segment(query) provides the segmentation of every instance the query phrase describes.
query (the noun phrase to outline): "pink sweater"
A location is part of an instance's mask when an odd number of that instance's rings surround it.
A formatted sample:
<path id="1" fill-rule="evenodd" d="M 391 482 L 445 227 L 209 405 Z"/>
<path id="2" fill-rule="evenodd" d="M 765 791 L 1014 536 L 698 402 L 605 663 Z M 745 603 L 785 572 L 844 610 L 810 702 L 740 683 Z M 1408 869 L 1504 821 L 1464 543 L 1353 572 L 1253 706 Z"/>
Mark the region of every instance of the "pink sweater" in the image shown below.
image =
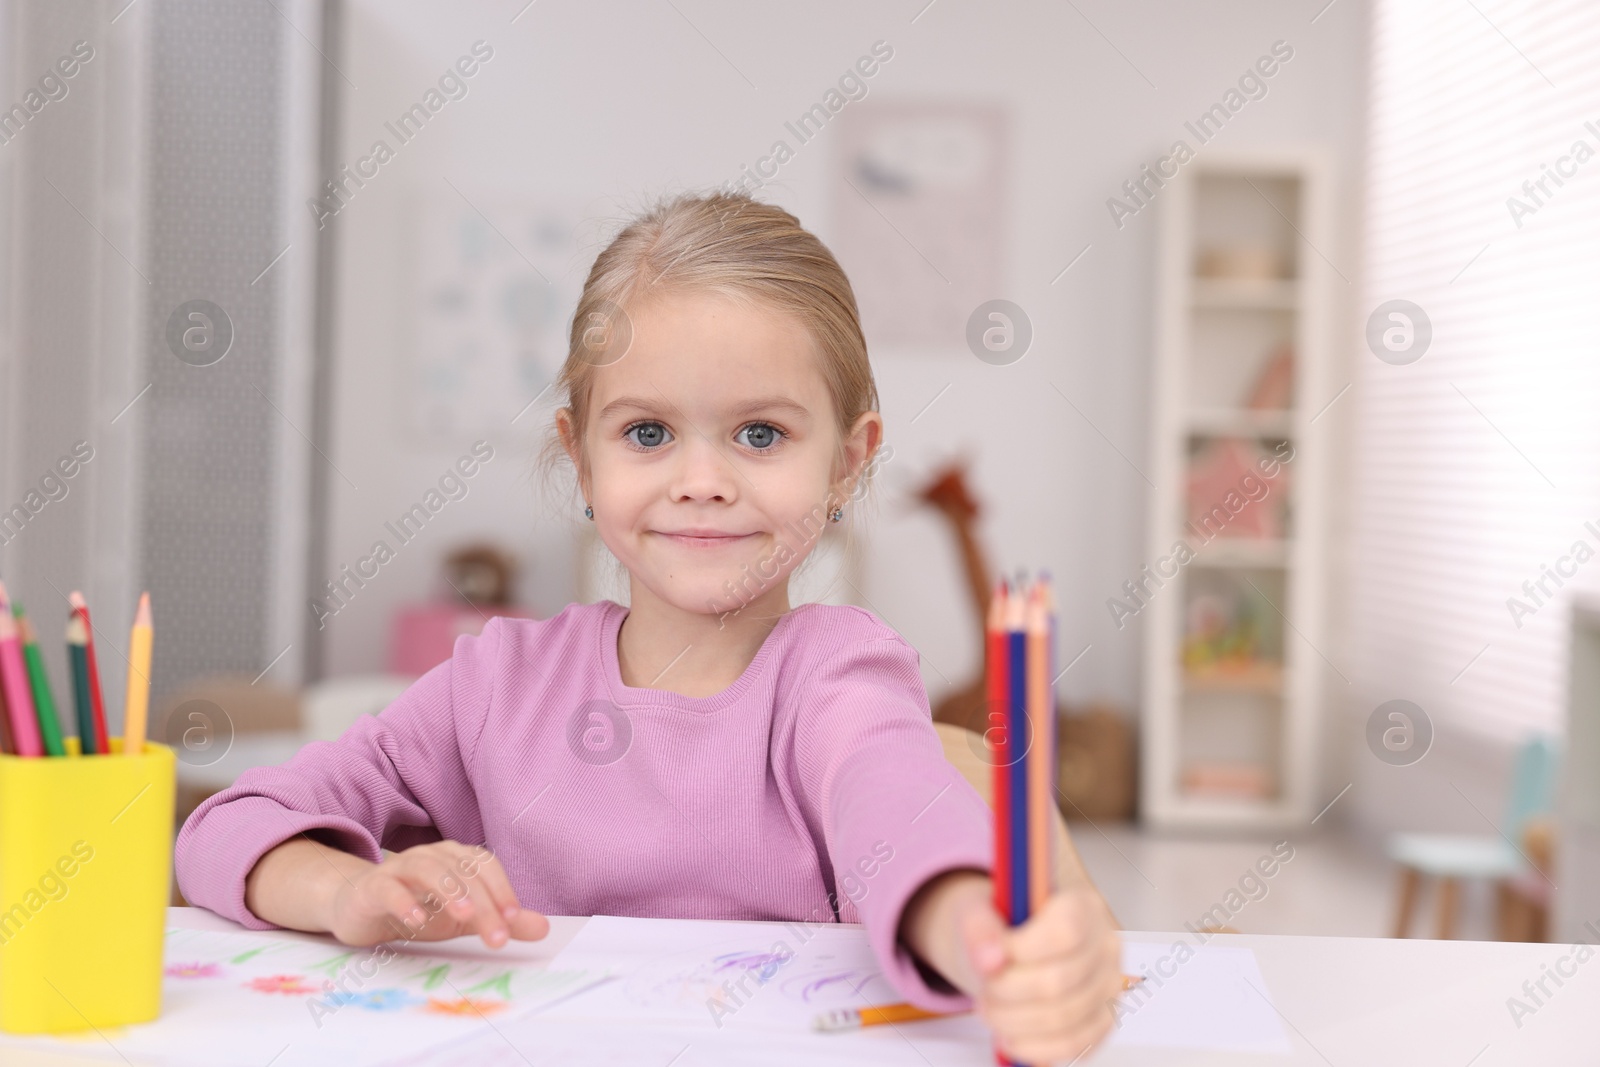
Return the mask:
<path id="1" fill-rule="evenodd" d="M 796 608 L 779 621 L 741 677 L 723 692 L 701 699 L 622 683 L 616 637 L 628 609 L 606 601 L 574 606 L 548 620 L 491 619 L 480 637 L 459 637 L 452 658 L 427 673 L 379 715 L 363 717 L 337 741 L 308 743 L 286 764 L 252 769 L 192 813 L 176 841 L 176 878 L 186 899 L 255 929 L 273 928 L 245 908 L 245 877 L 263 853 L 301 831 L 376 863 L 382 853 L 444 838 L 492 848 L 524 906 L 546 914 L 862 922 L 883 972 L 909 1002 L 931 1010 L 965 1010 L 971 999 L 923 972 L 895 936 L 906 901 L 933 875 L 957 868 L 991 869 L 992 819 L 983 799 L 945 758 L 932 723 L 914 649 L 873 615 L 858 608 L 812 604 Z"/>

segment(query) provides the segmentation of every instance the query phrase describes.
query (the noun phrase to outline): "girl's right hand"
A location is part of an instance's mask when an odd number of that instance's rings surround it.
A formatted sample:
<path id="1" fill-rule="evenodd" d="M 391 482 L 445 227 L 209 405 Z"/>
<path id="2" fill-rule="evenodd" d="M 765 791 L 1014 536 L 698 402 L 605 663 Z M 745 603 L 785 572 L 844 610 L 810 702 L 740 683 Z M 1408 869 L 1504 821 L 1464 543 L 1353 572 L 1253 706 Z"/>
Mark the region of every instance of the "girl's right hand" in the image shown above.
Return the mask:
<path id="1" fill-rule="evenodd" d="M 380 863 L 343 875 L 333 899 L 329 928 L 339 941 L 354 946 L 369 946 L 398 939 L 430 941 L 477 933 L 489 947 L 498 948 L 510 939 L 539 940 L 549 933 L 549 922 L 542 914 L 522 908 L 498 859 L 486 845 L 470 846 L 448 840 L 416 846 L 397 853 Z"/>

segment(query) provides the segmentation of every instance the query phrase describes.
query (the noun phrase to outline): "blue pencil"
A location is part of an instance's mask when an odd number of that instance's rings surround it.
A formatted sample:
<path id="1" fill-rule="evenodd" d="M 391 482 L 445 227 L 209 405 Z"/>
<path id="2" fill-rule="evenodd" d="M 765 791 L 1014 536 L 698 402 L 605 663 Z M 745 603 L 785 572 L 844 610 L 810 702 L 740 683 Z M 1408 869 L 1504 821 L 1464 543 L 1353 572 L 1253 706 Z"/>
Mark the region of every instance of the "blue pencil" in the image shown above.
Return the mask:
<path id="1" fill-rule="evenodd" d="M 1029 808 L 1027 794 L 1027 750 L 1037 739 L 1030 737 L 1027 724 L 1027 655 L 1025 625 L 1025 595 L 1016 595 L 1008 605 L 1008 701 L 1009 783 L 1008 804 L 1010 852 L 1009 883 L 1011 901 L 1008 921 L 1013 926 L 1021 925 L 1029 918 L 1030 863 L 1029 846 Z"/>

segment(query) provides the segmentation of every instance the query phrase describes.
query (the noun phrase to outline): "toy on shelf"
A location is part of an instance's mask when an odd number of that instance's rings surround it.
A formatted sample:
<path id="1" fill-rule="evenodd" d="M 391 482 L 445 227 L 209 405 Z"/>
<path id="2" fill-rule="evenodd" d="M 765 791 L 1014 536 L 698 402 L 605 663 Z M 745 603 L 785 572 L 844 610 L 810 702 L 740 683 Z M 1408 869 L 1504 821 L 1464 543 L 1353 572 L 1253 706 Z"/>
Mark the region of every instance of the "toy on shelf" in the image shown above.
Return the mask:
<path id="1" fill-rule="evenodd" d="M 1287 515 L 1287 467 L 1279 464 L 1273 477 L 1262 476 L 1262 464 L 1271 462 L 1267 452 L 1251 439 L 1235 437 L 1203 438 L 1187 466 L 1187 520 L 1196 534 L 1208 541 L 1215 537 L 1277 540 L 1286 537 Z"/>
<path id="2" fill-rule="evenodd" d="M 1055 706 L 1058 728 L 1058 803 L 1067 819 L 1131 819 L 1134 810 L 1136 753 L 1133 733 L 1126 717 L 1109 704 L 1092 704 L 1079 714 L 1058 701 Z M 938 469 L 917 494 L 917 502 L 931 506 L 948 520 L 958 543 L 965 583 L 972 606 L 973 633 L 981 648 L 992 590 L 991 569 L 975 533 L 980 507 L 968 487 L 965 465 L 954 463 Z M 958 686 L 932 706 L 933 721 L 965 727 L 981 737 L 988 728 L 988 698 L 981 670 L 972 680 Z"/>
<path id="3" fill-rule="evenodd" d="M 517 568 L 514 556 L 490 544 L 474 544 L 453 551 L 444 559 L 440 598 L 432 602 L 401 607 L 393 619 L 388 670 L 397 674 L 419 676 L 451 657 L 456 639 L 463 635 L 479 635 L 491 616 L 533 618 L 531 611 L 511 605 L 511 587 Z"/>
<path id="4" fill-rule="evenodd" d="M 1250 673 L 1267 663 L 1259 654 L 1261 630 L 1258 609 L 1252 601 L 1243 597 L 1229 598 L 1213 593 L 1203 593 L 1192 598 L 1188 604 L 1186 629 L 1182 647 L 1183 665 L 1193 675 Z"/>
<path id="5" fill-rule="evenodd" d="M 494 545 L 486 544 L 475 544 L 458 549 L 447 556 L 444 563 L 445 579 L 456 592 L 472 604 L 479 606 L 503 606 L 510 603 L 512 586 L 517 570 L 514 558 Z"/>
<path id="6" fill-rule="evenodd" d="M 947 519 L 957 540 L 967 591 L 972 607 L 973 631 L 977 640 L 982 641 L 992 592 L 991 570 L 977 539 L 975 529 L 980 510 L 967 485 L 965 464 L 951 463 L 935 472 L 930 481 L 917 492 L 916 501 L 932 507 Z M 932 708 L 934 721 L 953 723 L 983 734 L 987 699 L 984 676 L 980 669 L 975 677 L 957 687 Z"/>

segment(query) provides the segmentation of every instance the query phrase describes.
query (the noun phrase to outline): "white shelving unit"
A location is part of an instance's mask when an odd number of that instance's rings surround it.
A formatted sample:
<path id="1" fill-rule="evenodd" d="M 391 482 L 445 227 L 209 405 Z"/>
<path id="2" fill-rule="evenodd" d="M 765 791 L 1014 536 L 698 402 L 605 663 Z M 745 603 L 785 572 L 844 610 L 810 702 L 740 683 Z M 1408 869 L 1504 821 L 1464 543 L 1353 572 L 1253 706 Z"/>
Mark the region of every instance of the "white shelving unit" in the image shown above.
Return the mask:
<path id="1" fill-rule="evenodd" d="M 1151 590 L 1140 610 L 1144 628 L 1141 801 L 1144 820 L 1157 827 L 1263 829 L 1305 823 L 1315 814 L 1314 749 L 1322 674 L 1323 452 L 1313 420 L 1334 395 L 1326 380 L 1331 268 L 1324 257 L 1330 225 L 1325 161 L 1317 149 L 1307 148 L 1245 154 L 1205 150 L 1160 192 L 1158 327 L 1151 451 L 1154 463 L 1147 559 L 1164 584 Z M 1286 404 L 1250 403 L 1274 356 L 1287 351 L 1293 369 Z M 1246 457 L 1287 455 L 1271 479 L 1255 469 L 1256 485 L 1241 484 L 1233 502 L 1223 492 Z M 1190 521 L 1215 506 L 1225 509 L 1207 532 Z M 1172 551 L 1182 540 L 1193 556 L 1179 566 Z"/>

